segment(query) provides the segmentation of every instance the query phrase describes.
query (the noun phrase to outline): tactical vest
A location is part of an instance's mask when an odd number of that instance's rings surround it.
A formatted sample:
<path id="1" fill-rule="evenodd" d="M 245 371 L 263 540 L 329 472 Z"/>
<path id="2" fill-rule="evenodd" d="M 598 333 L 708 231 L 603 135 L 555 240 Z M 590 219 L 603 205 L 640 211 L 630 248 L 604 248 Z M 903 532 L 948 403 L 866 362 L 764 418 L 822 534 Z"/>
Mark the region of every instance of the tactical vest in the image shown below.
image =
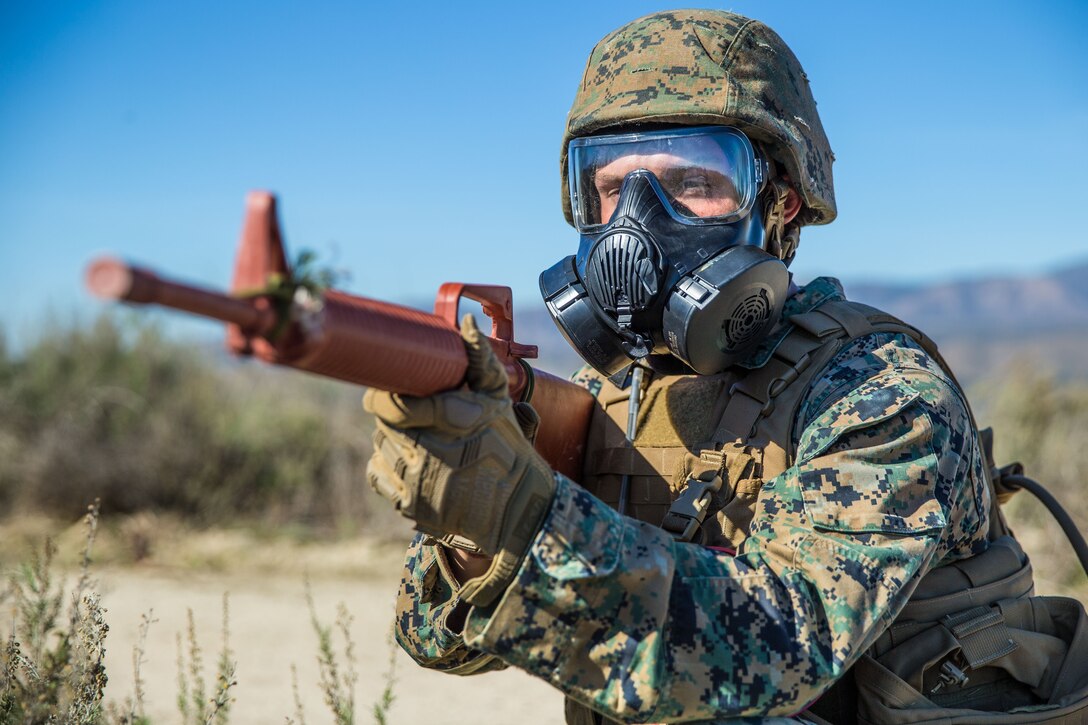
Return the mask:
<path id="1" fill-rule="evenodd" d="M 788 319 L 789 326 L 764 364 L 754 369 L 734 368 L 714 376 L 669 376 L 652 381 L 642 396 L 636 439 L 628 444 L 625 434 L 629 392 L 602 379 L 590 428 L 582 486 L 607 503 L 617 508 L 624 476 L 628 476 L 627 515 L 661 526 L 675 535 L 697 527 L 695 543 L 737 550 L 747 537 L 762 483 L 783 473 L 794 460 L 794 427 L 800 407 L 815 378 L 850 340 L 876 333 L 905 334 L 915 341 L 950 374 L 934 343 L 918 329 L 874 308 L 856 302 L 830 301 Z M 924 577 L 906 610 L 861 661 L 805 716 L 819 723 L 983 723 L 1088 722 L 1088 621 L 1083 606 L 1071 599 L 1034 597 L 1030 563 L 1012 538 L 998 507 L 989 437 L 981 436 L 993 501 L 989 538 L 998 544 L 982 555 L 937 570 Z M 569 725 L 599 725 L 613 722 L 568 698 L 565 713 Z M 692 518 L 701 505 L 706 517 L 698 527 Z M 724 485 L 716 489 L 707 485 L 718 473 Z M 853 673 L 862 669 L 864 684 L 859 690 Z M 955 661 L 971 669 L 974 682 L 965 674 Z"/>
<path id="2" fill-rule="evenodd" d="M 683 529 L 688 512 L 673 505 L 689 488 L 721 472 L 726 485 L 712 494 L 707 518 L 696 541 L 706 545 L 737 549 L 747 536 L 762 481 L 776 477 L 792 465 L 794 425 L 798 410 L 814 379 L 849 340 L 875 333 L 907 334 L 935 354 L 936 346 L 918 330 L 874 308 L 854 302 L 832 301 L 789 318 L 790 327 L 764 364 L 755 369 L 733 368 L 713 376 L 683 375 L 656 379 L 644 391 L 634 445 L 628 444 L 624 435 L 629 393 L 603 380 L 590 430 L 582 486 L 613 507 L 618 504 L 623 475 L 629 475 L 628 515 L 678 533 Z"/>

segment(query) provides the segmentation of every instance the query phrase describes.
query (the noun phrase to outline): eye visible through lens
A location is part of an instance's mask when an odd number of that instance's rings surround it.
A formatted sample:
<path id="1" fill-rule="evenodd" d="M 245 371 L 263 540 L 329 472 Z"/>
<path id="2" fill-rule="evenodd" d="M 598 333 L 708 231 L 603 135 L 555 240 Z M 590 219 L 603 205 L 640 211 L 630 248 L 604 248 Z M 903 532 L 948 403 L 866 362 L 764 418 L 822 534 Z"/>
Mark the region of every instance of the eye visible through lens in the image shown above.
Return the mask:
<path id="1" fill-rule="evenodd" d="M 709 217 L 724 216 L 735 212 L 739 207 L 739 198 L 735 184 L 731 178 L 716 170 L 697 167 L 683 167 L 665 170 L 657 177 L 663 188 L 673 199 L 681 202 L 696 217 Z"/>
<path id="2" fill-rule="evenodd" d="M 732 139 L 693 135 L 687 137 L 600 145 L 584 152 L 587 185 L 583 209 L 585 223 L 596 224 L 609 222 L 617 207 L 624 178 L 633 171 L 642 169 L 654 174 L 677 214 L 690 218 L 714 218 L 732 215 L 740 209 L 744 194 L 739 190 L 736 176 L 737 160 L 743 152 Z"/>

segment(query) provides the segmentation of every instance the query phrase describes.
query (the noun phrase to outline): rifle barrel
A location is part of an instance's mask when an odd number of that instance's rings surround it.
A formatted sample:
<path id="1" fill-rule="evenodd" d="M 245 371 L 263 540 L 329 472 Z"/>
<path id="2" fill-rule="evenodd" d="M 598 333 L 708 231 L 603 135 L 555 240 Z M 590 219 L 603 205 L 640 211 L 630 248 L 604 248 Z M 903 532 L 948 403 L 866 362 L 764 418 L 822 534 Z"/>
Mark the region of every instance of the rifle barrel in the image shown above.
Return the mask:
<path id="1" fill-rule="evenodd" d="M 249 334 L 262 334 L 271 331 L 277 323 L 276 314 L 265 299 L 240 299 L 217 292 L 165 279 L 147 269 L 129 265 L 115 258 L 105 257 L 93 261 L 86 272 L 86 283 L 91 292 L 101 298 L 144 304 L 153 303 L 237 325 Z"/>

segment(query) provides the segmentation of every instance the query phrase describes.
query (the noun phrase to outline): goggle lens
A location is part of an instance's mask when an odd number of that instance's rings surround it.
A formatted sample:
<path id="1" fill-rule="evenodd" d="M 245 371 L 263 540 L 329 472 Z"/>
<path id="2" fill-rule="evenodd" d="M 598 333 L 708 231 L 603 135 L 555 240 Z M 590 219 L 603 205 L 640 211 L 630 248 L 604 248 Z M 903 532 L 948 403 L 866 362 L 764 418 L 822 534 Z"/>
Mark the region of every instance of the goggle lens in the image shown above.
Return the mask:
<path id="1" fill-rule="evenodd" d="M 569 153 L 569 176 L 571 196 L 576 223 L 580 231 L 592 231 L 608 222 L 616 207 L 624 178 L 636 169 L 644 169 L 654 174 L 667 197 L 665 201 L 673 215 L 682 221 L 695 224 L 729 223 L 747 214 L 755 200 L 762 177 L 758 159 L 750 142 L 742 132 L 728 127 L 715 126 L 584 138 L 571 141 Z"/>

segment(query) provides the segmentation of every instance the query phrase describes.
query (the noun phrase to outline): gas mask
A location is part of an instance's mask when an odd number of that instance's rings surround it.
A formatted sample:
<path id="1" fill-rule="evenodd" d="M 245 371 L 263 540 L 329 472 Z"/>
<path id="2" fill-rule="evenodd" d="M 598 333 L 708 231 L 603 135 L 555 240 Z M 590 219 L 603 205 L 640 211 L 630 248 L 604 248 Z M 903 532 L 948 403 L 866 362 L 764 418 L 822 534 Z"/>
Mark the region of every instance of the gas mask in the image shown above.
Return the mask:
<path id="1" fill-rule="evenodd" d="M 715 374 L 743 360 L 764 339 L 780 318 L 790 279 L 784 263 L 762 249 L 764 225 L 757 199 L 767 173 L 767 165 L 756 153 L 747 137 L 735 128 L 713 126 L 574 139 L 570 144 L 568 177 L 575 224 L 581 234 L 578 252 L 541 273 L 540 288 L 549 312 L 568 341 L 591 366 L 609 377 L 623 371 L 634 360 L 669 354 L 699 374 Z"/>

